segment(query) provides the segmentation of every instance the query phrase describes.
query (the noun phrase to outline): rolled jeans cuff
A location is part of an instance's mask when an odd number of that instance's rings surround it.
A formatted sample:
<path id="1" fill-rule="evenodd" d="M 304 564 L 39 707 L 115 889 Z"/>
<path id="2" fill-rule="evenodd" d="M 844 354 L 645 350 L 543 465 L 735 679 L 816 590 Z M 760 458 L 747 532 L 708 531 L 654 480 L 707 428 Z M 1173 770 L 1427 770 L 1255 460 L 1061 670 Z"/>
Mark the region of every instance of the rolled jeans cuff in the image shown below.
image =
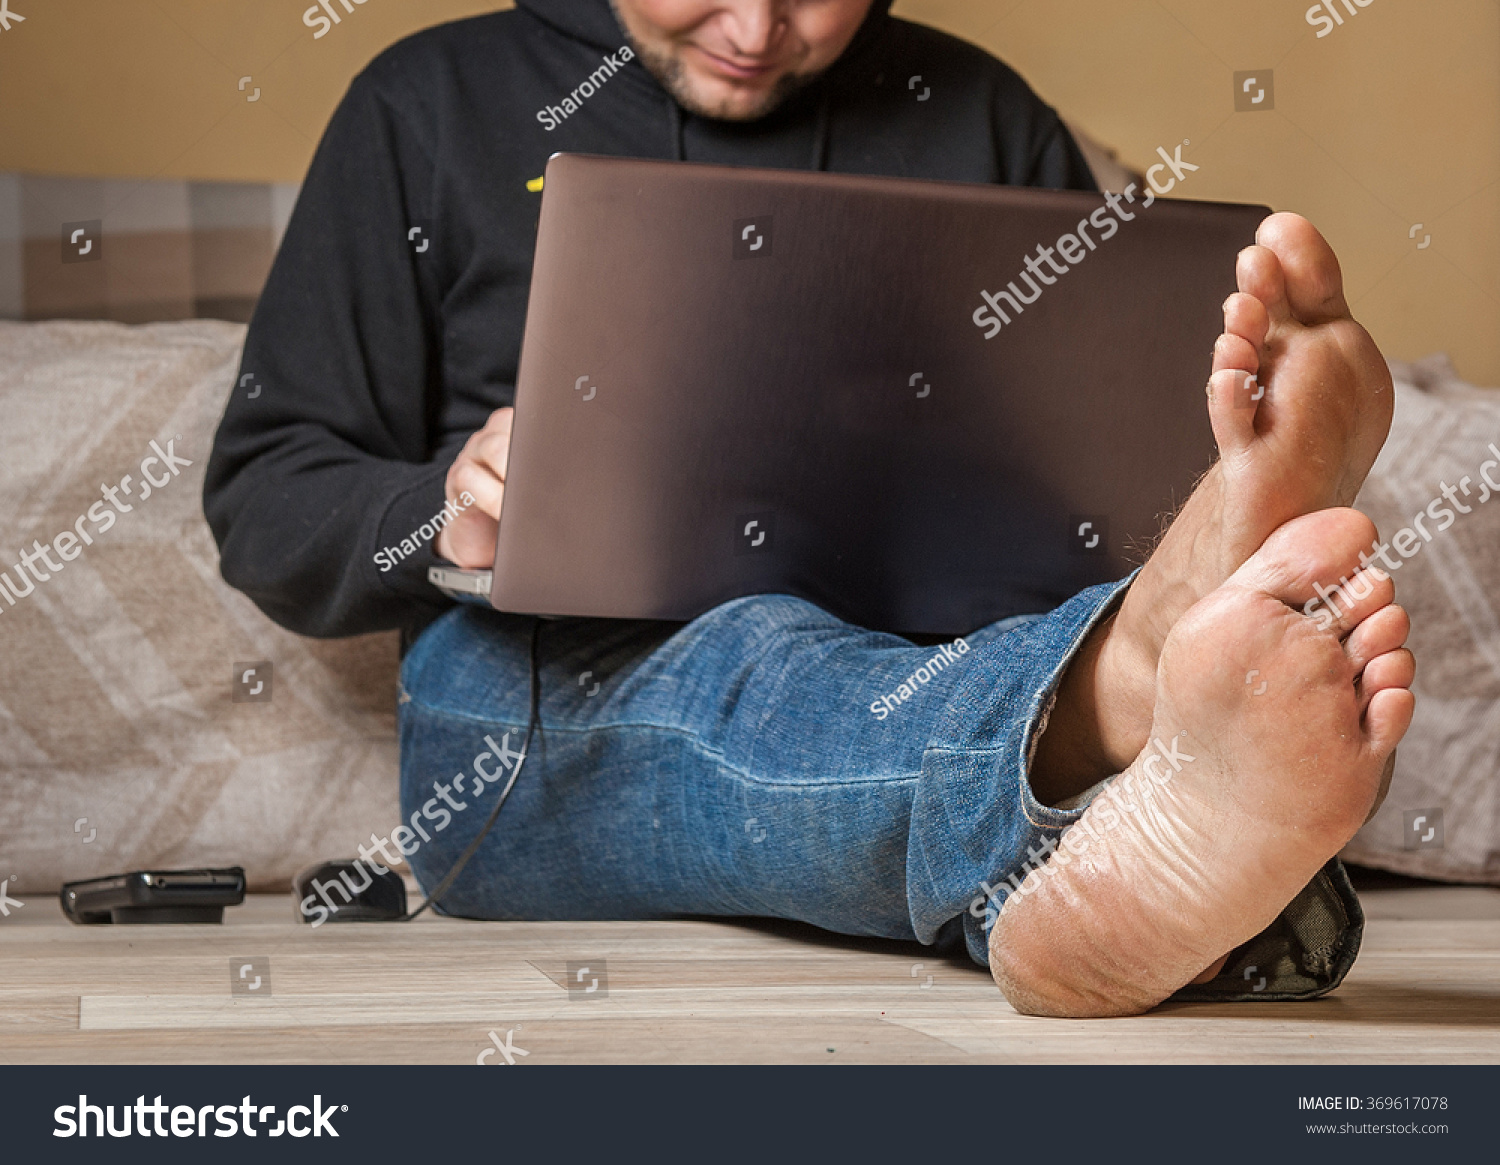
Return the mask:
<path id="1" fill-rule="evenodd" d="M 1087 589 L 1048 614 L 997 623 L 967 637 L 973 651 L 923 757 L 922 780 L 913 805 L 907 869 L 908 900 L 918 941 L 946 945 L 960 928 L 967 953 L 980 965 L 988 965 L 988 932 L 1019 871 L 1043 863 L 1063 831 L 1079 818 L 1102 785 L 1066 808 L 1043 805 L 1032 792 L 1030 775 L 1037 744 L 1049 720 L 1064 675 L 1089 636 L 1114 613 L 1136 576 Z"/>
<path id="2" fill-rule="evenodd" d="M 1232 952 L 1219 974 L 1207 983 L 1185 986 L 1169 998 L 1171 1002 L 1285 1002 L 1315 999 L 1337 988 L 1354 963 L 1361 944 L 1364 918 L 1356 893 L 1338 857 L 1330 860 L 1266 930 Z"/>

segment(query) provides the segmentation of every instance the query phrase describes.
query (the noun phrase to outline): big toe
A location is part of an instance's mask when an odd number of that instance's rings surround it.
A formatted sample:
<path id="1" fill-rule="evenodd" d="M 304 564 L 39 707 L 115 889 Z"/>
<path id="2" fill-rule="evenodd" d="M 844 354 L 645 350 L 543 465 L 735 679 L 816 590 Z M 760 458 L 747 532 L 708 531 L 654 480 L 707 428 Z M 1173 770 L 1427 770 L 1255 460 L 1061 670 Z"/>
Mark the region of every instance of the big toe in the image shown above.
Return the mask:
<path id="1" fill-rule="evenodd" d="M 1376 527 L 1365 514 L 1350 508 L 1329 508 L 1296 517 L 1275 530 L 1231 579 L 1300 607 L 1320 594 L 1319 587 L 1327 589 L 1352 576 L 1364 565 L 1378 541 Z"/>
<path id="2" fill-rule="evenodd" d="M 1293 315 L 1303 324 L 1312 325 L 1351 315 L 1343 291 L 1342 273 L 1337 258 L 1328 242 L 1307 218 L 1291 213 L 1276 213 L 1264 220 L 1257 232 L 1257 245 L 1273 252 L 1279 261 L 1284 280 L 1286 298 Z"/>

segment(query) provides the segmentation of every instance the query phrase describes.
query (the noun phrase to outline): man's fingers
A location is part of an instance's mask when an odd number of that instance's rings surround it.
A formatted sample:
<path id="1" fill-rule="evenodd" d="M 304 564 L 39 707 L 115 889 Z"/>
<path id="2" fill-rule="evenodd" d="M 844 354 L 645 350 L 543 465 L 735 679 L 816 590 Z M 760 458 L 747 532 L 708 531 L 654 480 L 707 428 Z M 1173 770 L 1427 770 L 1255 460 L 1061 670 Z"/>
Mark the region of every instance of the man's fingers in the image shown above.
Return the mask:
<path id="1" fill-rule="evenodd" d="M 491 413 L 484 427 L 470 436 L 449 472 L 446 482 L 446 495 L 451 500 L 457 500 L 466 489 L 483 512 L 498 521 L 507 469 L 514 408 L 504 407 Z"/>
<path id="2" fill-rule="evenodd" d="M 504 482 L 508 465 L 508 457 L 510 445 L 510 430 L 508 424 L 503 431 L 487 429 L 480 432 L 469 451 L 472 456 L 493 472 L 500 481 Z"/>
<path id="3" fill-rule="evenodd" d="M 501 511 L 505 484 L 488 469 L 475 460 L 461 458 L 454 466 L 449 475 L 446 492 L 451 500 L 461 503 L 463 493 L 468 491 L 478 509 L 498 522 Z"/>
<path id="4" fill-rule="evenodd" d="M 514 410 L 508 407 L 493 411 L 483 428 L 471 435 L 448 473 L 445 484 L 445 492 L 449 501 L 461 504 L 468 510 L 462 495 L 466 492 L 473 500 L 472 505 L 493 520 L 498 521 L 502 507 Z"/>

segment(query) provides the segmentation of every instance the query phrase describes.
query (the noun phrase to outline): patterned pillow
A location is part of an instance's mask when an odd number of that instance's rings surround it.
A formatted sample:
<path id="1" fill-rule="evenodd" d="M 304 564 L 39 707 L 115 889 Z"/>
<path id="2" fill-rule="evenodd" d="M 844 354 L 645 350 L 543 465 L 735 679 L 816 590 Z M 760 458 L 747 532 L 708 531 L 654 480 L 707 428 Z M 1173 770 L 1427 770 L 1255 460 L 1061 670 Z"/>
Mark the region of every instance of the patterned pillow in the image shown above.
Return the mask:
<path id="1" fill-rule="evenodd" d="M 1500 488 L 1500 392 L 1462 383 L 1446 357 L 1439 354 L 1410 365 L 1392 363 L 1397 395 L 1392 432 L 1357 503 L 1392 545 L 1398 599 L 1413 616 L 1411 646 L 1417 657 L 1416 710 L 1413 727 L 1399 750 L 1396 772 L 1385 804 L 1343 852 L 1344 859 L 1409 875 L 1466 882 L 1500 883 Z"/>
<path id="2" fill-rule="evenodd" d="M 0 878 L 13 878 L 10 892 L 50 893 L 67 880 L 150 866 L 242 864 L 256 888 L 283 889 L 296 870 L 316 859 L 348 855 L 398 815 L 394 716 L 397 643 L 393 633 L 332 643 L 305 639 L 279 629 L 219 578 L 217 551 L 201 512 L 201 482 L 212 436 L 237 368 L 244 326 L 207 320 L 131 327 L 105 322 L 0 323 L 0 581 L 31 588 L 0 606 Z M 34 557 L 47 579 L 22 583 L 17 558 L 47 543 L 57 571 Z"/>

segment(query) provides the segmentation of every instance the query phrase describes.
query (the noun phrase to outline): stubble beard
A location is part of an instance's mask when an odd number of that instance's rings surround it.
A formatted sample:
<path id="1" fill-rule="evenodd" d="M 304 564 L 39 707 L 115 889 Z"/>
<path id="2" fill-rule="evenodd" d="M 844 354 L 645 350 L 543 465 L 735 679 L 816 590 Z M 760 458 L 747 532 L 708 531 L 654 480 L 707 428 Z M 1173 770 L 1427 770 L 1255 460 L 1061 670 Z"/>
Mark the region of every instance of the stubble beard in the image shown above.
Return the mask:
<path id="1" fill-rule="evenodd" d="M 788 73 L 779 78 L 768 92 L 753 106 L 747 109 L 726 103 L 714 106 L 700 100 L 693 91 L 687 75 L 687 70 L 680 56 L 636 43 L 632 37 L 632 48 L 643 65 L 679 105 L 694 115 L 717 120 L 740 122 L 753 121 L 765 117 L 787 102 L 791 97 L 817 79 L 818 74 Z"/>

